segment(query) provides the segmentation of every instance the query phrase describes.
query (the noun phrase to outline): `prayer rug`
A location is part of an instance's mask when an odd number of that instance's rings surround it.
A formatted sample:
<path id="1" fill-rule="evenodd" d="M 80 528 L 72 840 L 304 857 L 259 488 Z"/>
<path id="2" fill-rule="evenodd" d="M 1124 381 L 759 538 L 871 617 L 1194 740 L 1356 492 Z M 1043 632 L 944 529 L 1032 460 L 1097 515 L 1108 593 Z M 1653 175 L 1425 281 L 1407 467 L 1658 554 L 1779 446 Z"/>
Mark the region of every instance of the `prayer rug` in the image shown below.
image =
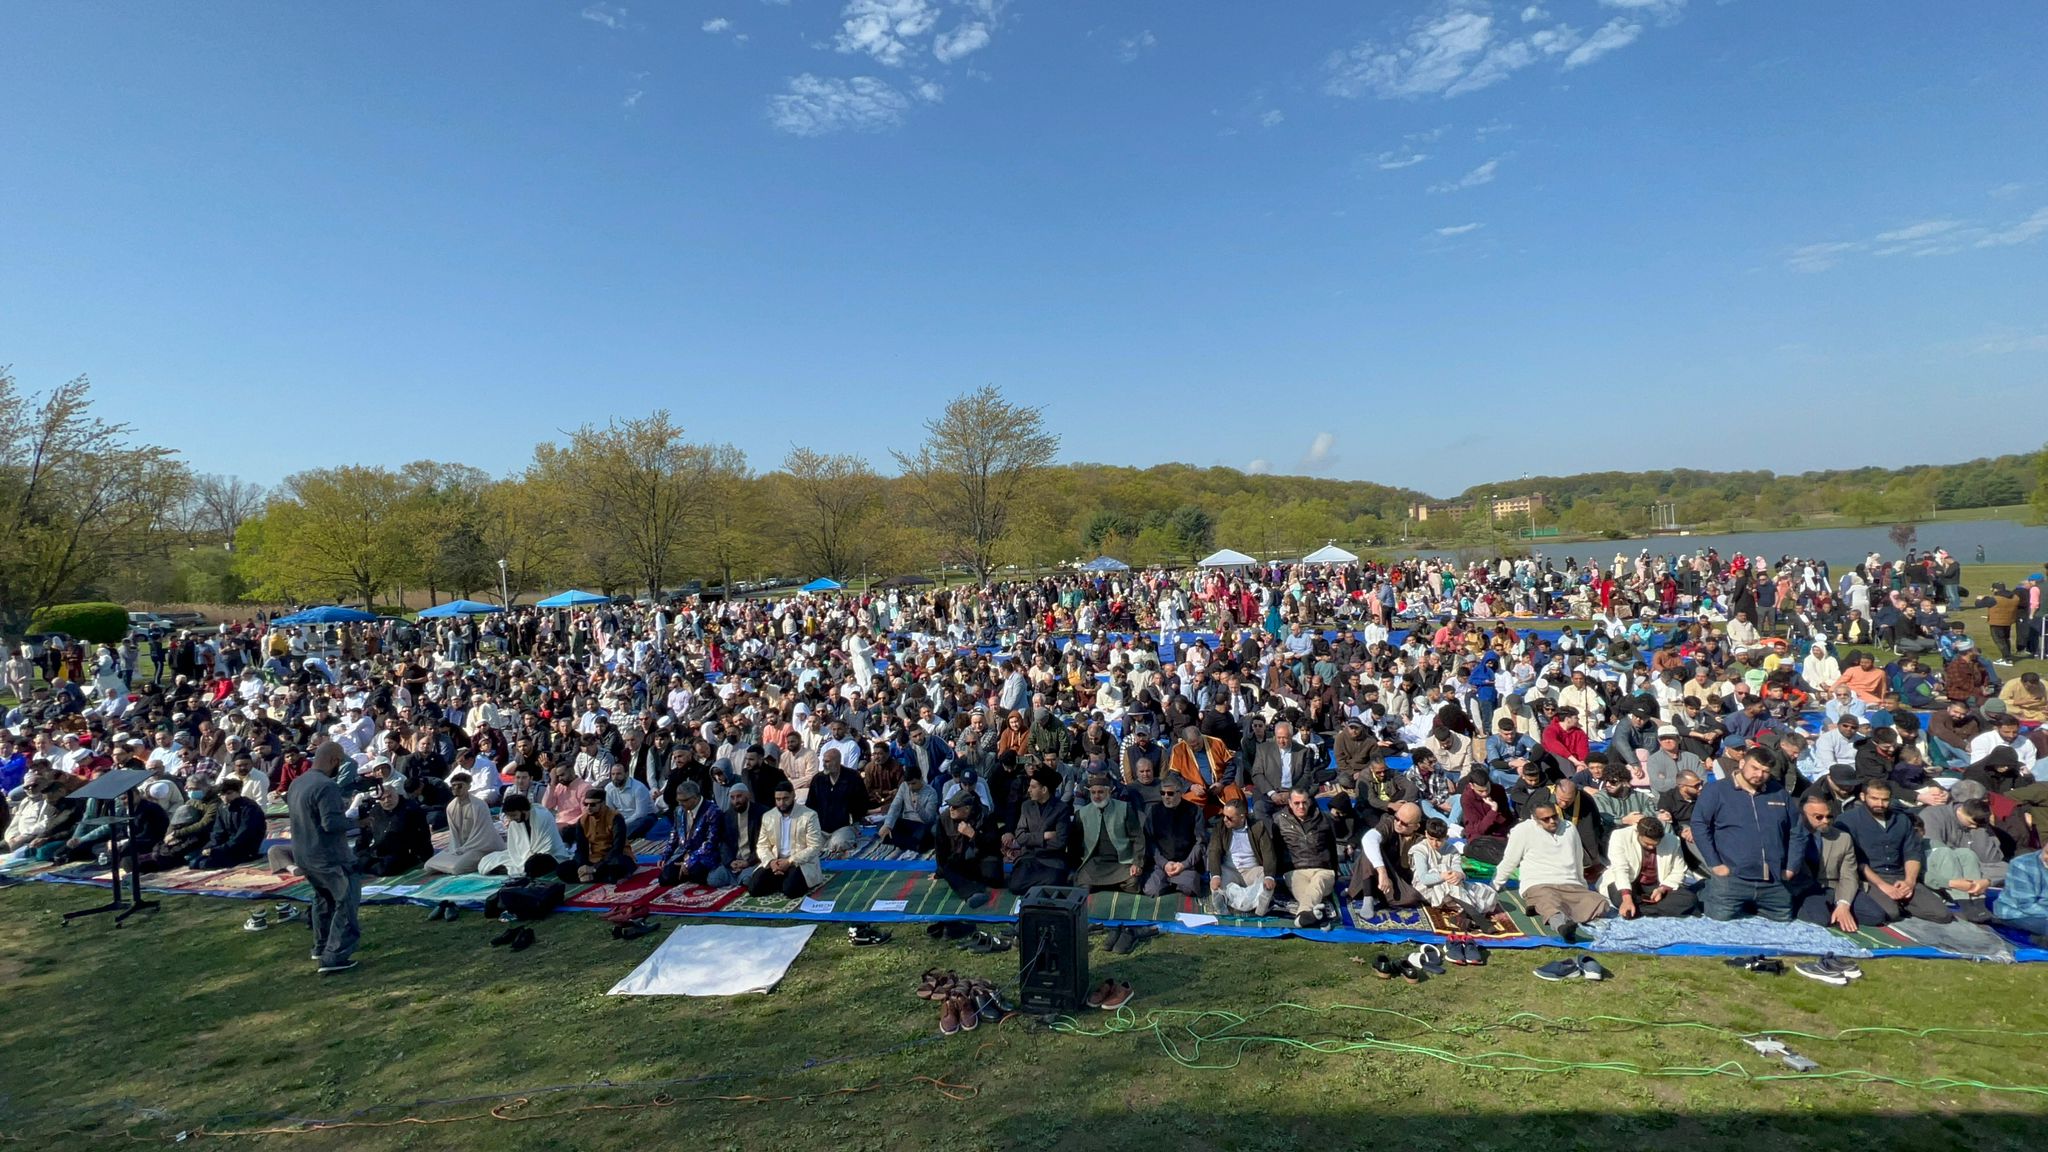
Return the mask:
<path id="1" fill-rule="evenodd" d="M 507 882 L 507 877 L 469 874 L 456 876 L 441 876 L 423 885 L 407 899 L 414 903 L 435 904 L 445 900 L 459 905 L 480 907 L 489 896 L 493 894 Z"/>
<path id="2" fill-rule="evenodd" d="M 236 868 L 211 870 L 176 869 L 144 877 L 144 888 L 195 893 L 259 896 L 277 893 L 292 886 L 297 880 L 288 874 L 281 875 L 264 866 L 253 865 Z"/>
<path id="3" fill-rule="evenodd" d="M 1872 952 L 1837 932 L 1800 921 L 1774 922 L 1755 917 L 1720 922 L 1702 916 L 1670 918 L 1606 919 L 1585 926 L 1594 937 L 1592 947 L 1595 951 L 1708 955 L 1768 954 L 1870 956 Z"/>
<path id="4" fill-rule="evenodd" d="M 600 909 L 613 909 L 650 904 L 664 891 L 658 884 L 659 868 L 648 867 L 641 870 L 621 881 L 609 884 L 593 884 L 574 890 L 564 901 L 564 907 Z"/>
<path id="5" fill-rule="evenodd" d="M 1451 926 L 1448 910 L 1441 908 L 1425 908 L 1425 912 L 1431 929 L 1441 934 L 1470 936 L 1476 939 L 1501 940 L 1522 937 L 1527 934 L 1516 924 L 1513 915 L 1504 909 L 1498 909 L 1483 920 L 1487 930 L 1477 933 L 1468 933 Z"/>
<path id="6" fill-rule="evenodd" d="M 670 914 L 709 914 L 721 911 L 744 895 L 744 890 L 737 886 L 717 888 L 686 884 L 666 890 L 659 894 L 650 906 L 650 912 Z"/>

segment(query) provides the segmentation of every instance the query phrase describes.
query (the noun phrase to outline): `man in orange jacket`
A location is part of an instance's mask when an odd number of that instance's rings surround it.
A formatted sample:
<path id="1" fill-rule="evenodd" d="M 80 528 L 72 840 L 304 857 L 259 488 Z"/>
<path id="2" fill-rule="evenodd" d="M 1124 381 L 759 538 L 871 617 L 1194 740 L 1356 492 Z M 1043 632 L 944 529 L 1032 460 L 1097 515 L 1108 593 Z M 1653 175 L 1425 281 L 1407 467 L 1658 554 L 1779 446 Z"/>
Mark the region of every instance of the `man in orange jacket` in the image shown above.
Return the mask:
<path id="1" fill-rule="evenodd" d="M 1169 755 L 1169 771 L 1187 782 L 1186 802 L 1199 806 L 1211 818 L 1220 813 L 1223 804 L 1233 800 L 1243 800 L 1244 794 L 1238 780 L 1238 767 L 1232 754 L 1220 739 L 1203 735 L 1198 727 L 1189 724 L 1180 730 L 1179 737 Z"/>

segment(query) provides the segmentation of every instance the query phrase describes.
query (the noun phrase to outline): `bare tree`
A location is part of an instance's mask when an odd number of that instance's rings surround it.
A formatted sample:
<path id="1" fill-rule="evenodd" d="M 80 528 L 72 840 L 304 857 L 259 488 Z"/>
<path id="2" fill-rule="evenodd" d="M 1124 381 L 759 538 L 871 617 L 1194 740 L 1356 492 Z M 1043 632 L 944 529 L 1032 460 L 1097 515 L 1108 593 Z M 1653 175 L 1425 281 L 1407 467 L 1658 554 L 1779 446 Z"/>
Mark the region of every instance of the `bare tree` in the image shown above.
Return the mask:
<path id="1" fill-rule="evenodd" d="M 849 454 L 822 454 L 806 447 L 793 447 L 782 464 L 788 479 L 784 521 L 798 557 L 809 572 L 844 581 L 870 552 L 867 519 L 880 502 L 881 480 L 864 458 Z"/>
<path id="2" fill-rule="evenodd" d="M 939 418 L 926 422 L 927 440 L 913 453 L 892 452 L 933 530 L 954 541 L 961 557 L 985 584 L 993 570 L 996 546 L 1004 536 L 1013 505 L 1029 479 L 1054 459 L 1060 436 L 1045 430 L 1042 409 L 1010 404 L 993 385 L 951 400 Z"/>
<path id="3" fill-rule="evenodd" d="M 260 513 L 267 498 L 267 490 L 262 486 L 233 476 L 203 474 L 194 478 L 189 514 L 191 530 L 195 533 L 208 535 L 232 550 L 237 531 L 243 523 Z"/>

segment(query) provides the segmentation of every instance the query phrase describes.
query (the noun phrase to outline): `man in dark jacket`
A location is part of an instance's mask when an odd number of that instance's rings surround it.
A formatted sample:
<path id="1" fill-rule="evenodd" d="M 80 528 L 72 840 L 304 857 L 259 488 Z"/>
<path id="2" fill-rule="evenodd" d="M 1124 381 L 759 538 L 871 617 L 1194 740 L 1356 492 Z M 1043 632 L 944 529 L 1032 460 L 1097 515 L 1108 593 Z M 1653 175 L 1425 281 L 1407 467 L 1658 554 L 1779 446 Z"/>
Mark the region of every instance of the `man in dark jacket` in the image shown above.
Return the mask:
<path id="1" fill-rule="evenodd" d="M 1166 894 L 1169 888 L 1189 897 L 1202 895 L 1201 872 L 1204 857 L 1203 820 L 1200 810 L 1182 799 L 1185 783 L 1176 775 L 1161 781 L 1159 803 L 1147 807 L 1143 816 L 1145 838 L 1151 850 L 1151 866 L 1142 885 L 1143 895 L 1156 897 Z"/>
<path id="2" fill-rule="evenodd" d="M 1304 929 L 1318 926 L 1334 914 L 1327 906 L 1335 890 L 1338 855 L 1332 823 L 1316 804 L 1312 789 L 1298 784 L 1288 794 L 1288 804 L 1272 821 L 1280 857 L 1281 879 L 1288 887 L 1297 909 L 1296 926 Z"/>
<path id="3" fill-rule="evenodd" d="M 188 862 L 193 869 L 220 869 L 251 863 L 259 857 L 267 826 L 267 820 L 261 807 L 242 795 L 242 783 L 238 778 L 230 777 L 220 782 L 221 808 L 216 817 L 207 845 Z"/>
<path id="4" fill-rule="evenodd" d="M 1282 868 L 1274 831 L 1270 822 L 1250 819 L 1242 800 L 1226 802 L 1208 837 L 1209 911 L 1219 916 L 1233 912 L 1265 916 L 1271 904 Z"/>
<path id="5" fill-rule="evenodd" d="M 1296 742 L 1294 725 L 1283 720 L 1273 726 L 1271 739 L 1259 744 L 1250 759 L 1250 784 L 1248 791 L 1255 813 L 1269 813 L 1285 805 L 1288 792 L 1296 786 L 1308 786 L 1312 796 L 1318 794 L 1329 777 L 1322 764 L 1320 751 L 1315 745 Z"/>
<path id="6" fill-rule="evenodd" d="M 1887 780 L 1874 780 L 1862 785 L 1861 802 L 1845 808 L 1837 824 L 1855 845 L 1862 880 L 1861 899 L 1879 914 L 1875 922 L 1890 923 L 1909 916 L 1939 924 L 1952 923 L 1955 915 L 1938 892 L 1920 883 L 1926 865 L 1927 843 L 1914 826 L 1912 818 L 1892 806 L 1892 784 Z"/>
<path id="7" fill-rule="evenodd" d="M 729 788 L 727 807 L 721 812 L 719 824 L 719 851 L 734 884 L 744 885 L 752 871 L 760 862 L 756 854 L 756 846 L 765 809 L 755 803 L 750 787 L 743 781 Z"/>
<path id="8" fill-rule="evenodd" d="M 826 836 L 826 855 L 844 855 L 858 846 L 858 828 L 870 810 L 870 800 L 864 783 L 858 774 L 842 768 L 839 748 L 826 748 L 821 753 L 821 770 L 810 782 L 806 805 L 818 816 L 820 831 Z"/>
<path id="9" fill-rule="evenodd" d="M 395 781 L 388 781 L 382 785 L 375 804 L 367 806 L 355 853 L 365 874 L 376 876 L 398 876 L 419 867 L 432 855 L 431 834 L 424 812 L 419 803 L 406 795 L 401 785 Z"/>
<path id="10" fill-rule="evenodd" d="M 1709 872 L 1703 906 L 1708 917 L 1725 921 L 1751 912 L 1776 921 L 1790 921 L 1794 911 L 1788 882 L 1795 878 L 1806 853 L 1807 829 L 1789 794 L 1776 779 L 1771 759 L 1763 749 L 1753 748 L 1745 753 L 1732 778 L 1716 780 L 1704 788 L 1692 814 L 1693 842 Z"/>

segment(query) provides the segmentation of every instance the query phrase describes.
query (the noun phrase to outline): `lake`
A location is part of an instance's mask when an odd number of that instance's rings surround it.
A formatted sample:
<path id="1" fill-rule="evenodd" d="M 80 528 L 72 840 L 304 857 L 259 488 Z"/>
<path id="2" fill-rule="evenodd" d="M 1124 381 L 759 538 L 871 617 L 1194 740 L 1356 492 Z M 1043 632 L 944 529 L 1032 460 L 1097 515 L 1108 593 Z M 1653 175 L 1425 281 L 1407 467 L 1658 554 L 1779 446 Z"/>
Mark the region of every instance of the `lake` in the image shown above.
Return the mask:
<path id="1" fill-rule="evenodd" d="M 1674 536 L 1532 544 L 1533 553 L 1561 562 L 1567 555 L 1583 560 L 1594 556 L 1607 563 L 1617 551 L 1631 558 L 1646 547 L 1654 555 L 1686 555 L 1712 548 L 1725 558 L 1737 550 L 1749 555 L 1761 554 L 1774 563 L 1783 555 L 1825 560 L 1831 567 L 1853 566 L 1874 551 L 1891 558 L 1901 551 L 1890 541 L 1890 524 L 1857 528 L 1807 529 L 1706 535 Z M 2032 526 L 2009 520 L 1942 521 L 1917 524 L 1914 546 L 1924 552 L 1938 547 L 1947 549 L 1965 565 L 1976 562 L 1976 548 L 1983 546 L 1985 564 L 2041 565 L 2048 560 L 2048 526 Z M 1445 556 L 1448 550 L 1421 550 L 1401 554 Z"/>

